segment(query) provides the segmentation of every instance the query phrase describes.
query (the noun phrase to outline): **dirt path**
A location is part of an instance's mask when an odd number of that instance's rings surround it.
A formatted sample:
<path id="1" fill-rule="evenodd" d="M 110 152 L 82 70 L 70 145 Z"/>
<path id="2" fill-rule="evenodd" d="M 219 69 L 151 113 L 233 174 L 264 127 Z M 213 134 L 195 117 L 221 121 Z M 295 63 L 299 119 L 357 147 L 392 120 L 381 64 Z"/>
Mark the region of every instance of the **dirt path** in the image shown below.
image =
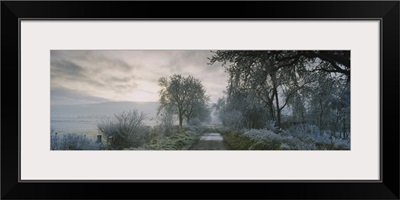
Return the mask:
<path id="1" fill-rule="evenodd" d="M 220 133 L 206 133 L 200 138 L 198 142 L 197 142 L 192 146 L 191 150 L 227 150 L 228 148 L 226 144 L 224 143 L 223 138 Z"/>

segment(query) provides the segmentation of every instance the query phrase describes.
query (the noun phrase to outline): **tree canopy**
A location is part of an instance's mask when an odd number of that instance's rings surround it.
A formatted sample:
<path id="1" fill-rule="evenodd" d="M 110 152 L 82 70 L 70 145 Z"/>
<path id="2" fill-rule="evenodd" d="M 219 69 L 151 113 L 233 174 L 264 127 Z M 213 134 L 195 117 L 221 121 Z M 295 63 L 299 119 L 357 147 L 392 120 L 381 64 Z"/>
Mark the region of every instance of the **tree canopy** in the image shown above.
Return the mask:
<path id="1" fill-rule="evenodd" d="M 350 89 L 349 85 L 350 81 L 350 51 L 257 51 L 226 50 L 222 51 L 214 51 L 214 55 L 210 59 L 210 65 L 220 61 L 228 74 L 228 83 L 224 107 L 218 109 L 223 110 L 239 112 L 242 117 L 243 125 L 249 128 L 259 128 L 263 126 L 262 122 L 269 120 L 275 121 L 275 126 L 278 128 L 282 127 L 282 113 L 285 108 L 292 115 L 291 120 L 301 121 L 304 122 L 307 117 L 310 122 L 319 125 L 321 129 L 327 127 L 325 122 L 328 118 L 333 120 L 337 124 L 342 123 L 342 127 L 348 127 L 349 121 L 349 98 L 344 98 L 349 96 Z M 222 115 L 223 120 L 227 117 Z M 287 121 L 289 117 L 285 116 Z M 219 105 L 223 105 L 220 101 Z"/>
<path id="2" fill-rule="evenodd" d="M 182 127 L 183 121 L 185 117 L 187 122 L 193 118 L 197 118 L 205 120 L 207 117 L 207 111 L 209 113 L 207 105 L 209 98 L 205 93 L 206 92 L 200 80 L 197 79 L 191 76 L 184 77 L 183 75 L 175 74 L 169 77 L 161 77 L 158 82 L 161 88 L 159 92 L 160 99 L 160 106 L 158 112 L 159 114 L 163 111 L 170 112 L 177 114 L 179 121 L 179 126 Z"/>

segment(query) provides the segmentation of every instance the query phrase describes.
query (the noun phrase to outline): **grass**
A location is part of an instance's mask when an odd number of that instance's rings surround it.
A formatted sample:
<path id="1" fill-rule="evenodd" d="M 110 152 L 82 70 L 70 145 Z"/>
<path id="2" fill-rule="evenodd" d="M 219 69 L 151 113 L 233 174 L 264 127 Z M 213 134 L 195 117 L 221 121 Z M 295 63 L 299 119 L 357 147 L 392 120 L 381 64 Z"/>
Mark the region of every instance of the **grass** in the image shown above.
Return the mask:
<path id="1" fill-rule="evenodd" d="M 198 140 L 191 148 L 191 150 L 226 150 L 230 148 L 222 141 L 210 141 Z"/>
<path id="2" fill-rule="evenodd" d="M 153 140 L 152 143 L 144 145 L 140 147 L 136 148 L 128 148 L 124 150 L 186 150 L 190 149 L 193 145 L 199 138 L 202 134 L 202 133 L 190 131 L 182 131 L 174 134 L 170 137 L 161 138 L 157 140 Z"/>
<path id="3" fill-rule="evenodd" d="M 87 136 L 83 134 L 66 133 L 64 134 L 51 134 L 51 150 L 102 150 L 106 149 L 104 143 L 98 143 L 95 137 L 87 137 Z"/>
<path id="4" fill-rule="evenodd" d="M 237 130 L 229 130 L 225 128 L 219 128 L 220 132 L 223 136 L 225 141 L 232 150 L 350 150 L 350 140 L 344 140 L 332 137 L 326 133 L 316 133 L 304 132 L 300 130 L 283 130 L 280 134 L 276 134 L 271 131 L 263 129 Z"/>
<path id="5" fill-rule="evenodd" d="M 350 140 L 343 140 L 336 138 L 331 138 L 330 134 L 315 132 L 312 128 L 304 129 L 294 128 L 283 130 L 279 135 L 265 129 L 234 130 L 221 126 L 188 126 L 181 129 L 177 126 L 172 129 L 173 131 L 171 135 L 166 135 L 161 132 L 161 129 L 153 128 L 146 134 L 144 139 L 145 143 L 135 148 L 125 148 L 124 150 L 217 150 L 223 150 L 227 149 L 234 150 L 350 150 Z M 95 141 L 96 137 L 99 133 L 96 131 L 85 134 L 77 134 L 59 133 L 57 137 L 52 133 L 51 150 L 86 150 L 107 149 L 106 137 L 102 137 L 104 146 L 97 145 Z M 205 133 L 220 133 L 223 137 L 225 141 L 200 141 L 199 138 Z"/>
<path id="6" fill-rule="evenodd" d="M 229 146 L 232 150 L 248 150 L 253 143 L 254 143 L 250 138 L 246 137 L 241 134 L 237 132 L 231 132 L 223 134 L 224 139 Z"/>
<path id="7" fill-rule="evenodd" d="M 173 132 L 171 135 L 167 135 L 163 134 L 159 128 L 153 128 L 148 131 L 144 136 L 143 141 L 146 142 L 138 147 L 123 148 L 125 150 L 187 150 L 191 148 L 193 144 L 197 142 L 200 137 L 204 132 L 211 131 L 211 129 L 206 127 L 200 126 L 194 126 L 184 127 L 181 131 L 177 126 L 172 128 Z M 67 132 L 55 131 L 51 135 L 51 150 L 97 150 L 104 149 L 109 150 L 111 149 L 107 142 L 107 138 L 103 135 L 102 139 L 103 146 L 97 145 L 96 140 L 97 135 L 102 135 L 96 130 L 91 132 L 79 133 L 71 133 Z"/>
<path id="8" fill-rule="evenodd" d="M 254 139 L 239 132 L 228 132 L 230 133 L 226 133 L 223 135 L 224 139 L 229 146 L 232 150 L 281 150 L 281 144 L 282 144 L 279 140 L 275 139 L 267 140 L 268 139 L 258 140 Z"/>

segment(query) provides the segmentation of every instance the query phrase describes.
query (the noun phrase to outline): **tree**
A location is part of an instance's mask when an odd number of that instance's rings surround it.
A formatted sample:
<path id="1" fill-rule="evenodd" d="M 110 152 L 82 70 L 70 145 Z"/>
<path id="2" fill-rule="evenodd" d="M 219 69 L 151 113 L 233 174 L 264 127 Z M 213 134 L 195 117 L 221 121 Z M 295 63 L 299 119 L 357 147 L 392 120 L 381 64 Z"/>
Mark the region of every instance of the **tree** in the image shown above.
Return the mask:
<path id="1" fill-rule="evenodd" d="M 215 102 L 212 106 L 213 109 L 215 109 L 215 113 L 217 114 L 222 110 L 225 105 L 225 99 L 223 98 L 219 98 L 216 103 Z"/>
<path id="2" fill-rule="evenodd" d="M 268 109 L 271 119 L 276 120 L 277 128 L 281 127 L 281 115 L 282 111 L 286 106 L 288 102 L 297 92 L 297 91 L 302 89 L 307 82 L 298 80 L 298 75 L 303 72 L 296 69 L 296 67 L 300 61 L 283 60 L 281 61 L 277 60 L 274 51 L 217 51 L 215 55 L 210 59 L 211 64 L 218 61 L 223 63 L 230 75 L 228 90 L 228 95 L 232 96 L 233 92 L 238 90 L 245 91 L 252 94 L 257 97 L 258 100 L 263 102 Z"/>
<path id="3" fill-rule="evenodd" d="M 347 80 L 350 81 L 350 51 L 329 51 L 318 50 L 314 51 L 268 51 L 267 56 L 279 62 L 287 63 L 281 67 L 289 67 L 298 64 L 302 62 L 310 61 L 319 64 L 317 65 L 311 66 L 310 71 L 313 72 L 318 71 L 332 73 L 338 73 L 346 76 Z"/>
<path id="4" fill-rule="evenodd" d="M 205 90 L 200 80 L 196 79 L 191 76 L 185 77 L 181 75 L 175 74 L 172 76 L 168 77 L 161 77 L 158 82 L 161 89 L 159 92 L 160 99 L 160 106 L 158 112 L 159 113 L 164 110 L 177 114 L 179 121 L 179 127 L 182 128 L 183 120 L 185 117 L 187 122 L 191 119 L 200 115 L 210 98 L 205 94 Z"/>
<path id="5" fill-rule="evenodd" d="M 266 60 L 272 60 L 276 62 L 277 69 L 284 68 L 293 68 L 294 66 L 308 62 L 318 63 L 318 65 L 314 65 L 309 67 L 309 71 L 313 72 L 318 71 L 326 72 L 331 73 L 336 73 L 345 75 L 349 82 L 350 78 L 350 51 L 325 51 L 321 50 L 311 51 L 287 51 L 289 50 L 281 51 L 237 51 L 225 50 L 223 51 L 215 51 L 216 55 L 210 58 L 210 63 L 219 62 L 223 62 L 223 64 L 243 62 L 247 58 L 251 58 L 250 64 L 257 62 L 263 59 Z M 246 70 L 249 71 L 250 69 Z"/>
<path id="6" fill-rule="evenodd" d="M 239 93 L 249 94 L 257 98 L 253 103 L 257 103 L 261 101 L 272 119 L 276 121 L 276 126 L 280 129 L 282 122 L 281 116 L 283 109 L 287 108 L 289 104 L 297 100 L 306 99 L 300 95 L 304 90 L 309 90 L 313 83 L 317 81 L 318 77 L 322 76 L 326 79 L 333 74 L 335 80 L 346 80 L 349 84 L 350 76 L 350 51 L 232 51 L 229 50 L 225 51 L 215 51 L 213 56 L 210 59 L 210 64 L 221 61 L 229 75 L 227 91 L 227 102 Z M 305 104 L 301 105 L 298 101 L 295 109 L 302 114 L 304 119 L 305 110 L 301 111 Z M 236 107 L 231 109 L 241 110 Z M 322 125 L 322 119 L 320 124 Z"/>

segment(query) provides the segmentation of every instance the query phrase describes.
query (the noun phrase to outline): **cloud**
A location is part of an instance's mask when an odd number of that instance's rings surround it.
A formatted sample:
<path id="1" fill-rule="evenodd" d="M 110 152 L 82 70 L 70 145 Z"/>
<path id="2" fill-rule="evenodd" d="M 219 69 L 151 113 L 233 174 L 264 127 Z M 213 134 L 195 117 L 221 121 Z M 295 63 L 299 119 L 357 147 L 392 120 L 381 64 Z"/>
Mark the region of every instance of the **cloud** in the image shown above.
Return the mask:
<path id="1" fill-rule="evenodd" d="M 106 102 L 110 101 L 109 99 L 99 98 L 100 97 L 89 96 L 80 92 L 71 90 L 64 88 L 59 87 L 57 88 L 52 88 L 51 91 L 51 104 L 55 105 L 58 104 L 80 104 L 95 103 Z"/>
<path id="2" fill-rule="evenodd" d="M 212 52 L 205 50 L 127 50 L 122 51 L 100 50 L 53 50 L 51 53 L 51 84 L 52 88 L 63 88 L 92 97 L 97 97 L 101 99 L 108 99 L 114 101 L 158 101 L 158 79 L 176 74 L 191 75 L 201 80 L 207 91 L 207 94 L 211 96 L 211 101 L 214 102 L 221 96 L 226 84 L 226 74 L 223 67 L 216 63 L 212 66 L 208 65 L 208 57 L 212 56 Z"/>
<path id="3" fill-rule="evenodd" d="M 51 65 L 53 66 L 51 72 L 52 78 L 57 78 L 57 74 L 58 75 L 62 74 L 63 76 L 74 77 L 78 77 L 83 76 L 83 72 L 84 70 L 82 67 L 71 62 L 66 60 L 60 60 L 58 61 L 52 60 Z"/>
<path id="4" fill-rule="evenodd" d="M 131 73 L 134 67 L 121 60 L 110 58 L 105 55 L 103 55 L 101 51 L 63 51 L 53 50 L 51 53 L 51 81 L 52 87 L 62 87 L 82 93 L 83 93 L 93 96 L 99 96 L 102 98 L 107 98 L 108 94 L 117 93 L 124 93 L 137 86 L 134 79 L 134 75 Z"/>

